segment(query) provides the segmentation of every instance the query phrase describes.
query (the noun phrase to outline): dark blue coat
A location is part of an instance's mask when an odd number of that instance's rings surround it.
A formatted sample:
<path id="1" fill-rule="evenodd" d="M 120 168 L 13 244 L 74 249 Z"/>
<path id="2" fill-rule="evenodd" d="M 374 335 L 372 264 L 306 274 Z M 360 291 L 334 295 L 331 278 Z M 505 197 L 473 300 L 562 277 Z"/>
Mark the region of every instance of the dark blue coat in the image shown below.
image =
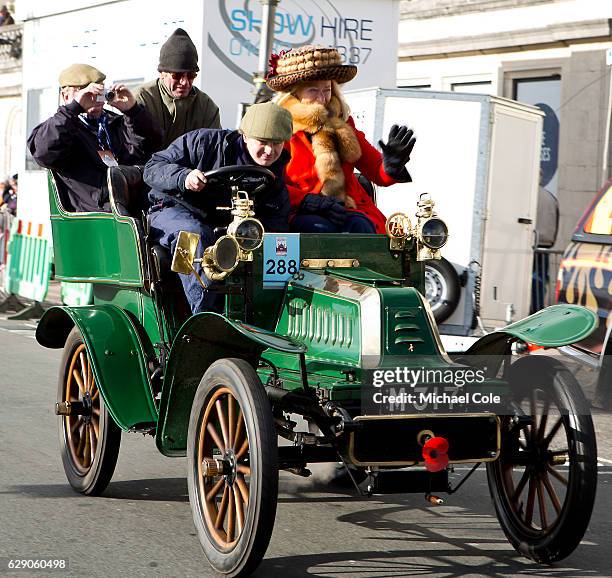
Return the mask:
<path id="1" fill-rule="evenodd" d="M 153 189 L 149 194 L 149 198 L 153 205 L 171 206 L 178 203 L 205 219 L 208 224 L 214 226 L 229 224 L 229 212 L 220 213 L 215 210 L 215 206 L 228 206 L 229 200 L 206 187 L 202 191 L 196 192 L 186 190 L 184 184 L 187 176 L 194 168 L 205 172 L 225 166 L 255 164 L 246 150 L 241 134 L 237 131 L 218 129 L 199 129 L 185 134 L 177 139 L 165 150 L 155 153 L 145 166 L 144 173 L 144 181 Z M 290 207 L 289 197 L 284 178 L 284 169 L 290 158 L 288 152 L 284 150 L 280 158 L 268 168 L 278 177 L 273 184 L 257 194 L 254 199 L 256 217 L 260 219 L 267 231 L 282 232 L 288 231 L 288 218 Z"/>

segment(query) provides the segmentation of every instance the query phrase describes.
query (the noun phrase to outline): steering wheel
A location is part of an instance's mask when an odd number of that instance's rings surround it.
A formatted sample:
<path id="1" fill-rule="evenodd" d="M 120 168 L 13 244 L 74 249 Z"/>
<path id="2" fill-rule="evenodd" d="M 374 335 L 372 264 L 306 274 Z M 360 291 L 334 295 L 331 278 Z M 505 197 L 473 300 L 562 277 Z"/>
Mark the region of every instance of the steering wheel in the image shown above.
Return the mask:
<path id="1" fill-rule="evenodd" d="M 256 193 L 274 182 L 276 178 L 275 174 L 265 167 L 256 165 L 231 165 L 208 171 L 204 173 L 208 185 L 224 189 L 231 190 L 231 187 L 237 186 L 241 190 L 245 190 L 250 194 Z"/>

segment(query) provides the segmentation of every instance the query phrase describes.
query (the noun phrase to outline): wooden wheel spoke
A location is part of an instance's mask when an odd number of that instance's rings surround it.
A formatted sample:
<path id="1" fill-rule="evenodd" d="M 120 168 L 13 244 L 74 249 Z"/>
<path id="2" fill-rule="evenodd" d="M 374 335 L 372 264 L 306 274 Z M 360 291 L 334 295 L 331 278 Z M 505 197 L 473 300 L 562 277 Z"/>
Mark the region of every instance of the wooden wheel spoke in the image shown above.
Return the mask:
<path id="1" fill-rule="evenodd" d="M 98 438 L 99 440 L 99 419 L 95 417 L 97 416 L 92 416 L 92 420 L 91 421 L 94 431 L 97 440 Z"/>
<path id="2" fill-rule="evenodd" d="M 237 423 L 233 446 L 232 447 L 235 452 L 237 447 L 242 444 L 242 438 L 244 430 L 244 421 L 240 407 L 239 409 L 237 419 Z"/>
<path id="3" fill-rule="evenodd" d="M 92 414 L 99 417 L 100 415 L 100 408 L 98 407 L 93 407 L 92 410 Z"/>
<path id="4" fill-rule="evenodd" d="M 208 422 L 206 426 L 206 430 L 209 434 L 213 440 L 218 449 L 220 449 L 222 452 L 225 448 L 222 441 L 212 423 Z"/>
<path id="5" fill-rule="evenodd" d="M 529 484 L 527 504 L 525 514 L 525 522 L 528 526 L 532 524 L 533 515 L 534 511 L 536 488 L 536 481 L 533 476 L 529 476 Z"/>
<path id="6" fill-rule="evenodd" d="M 237 471 L 242 474 L 250 476 L 251 475 L 251 471 L 250 467 L 243 464 L 238 464 L 237 467 Z"/>
<path id="7" fill-rule="evenodd" d="M 87 424 L 84 424 L 83 435 L 84 442 L 82 454 L 83 464 L 85 467 L 89 467 L 91 465 L 90 456 L 90 442 L 91 442 L 89 434 L 89 428 Z"/>
<path id="8" fill-rule="evenodd" d="M 548 413 L 543 413 L 540 418 L 540 422 L 537 433 L 537 440 L 539 441 L 543 440 L 548 418 Z M 547 401 L 548 403 L 548 398 Z"/>
<path id="9" fill-rule="evenodd" d="M 82 380 L 80 372 L 76 369 L 72 369 L 72 375 L 74 379 L 77 383 L 79 390 L 83 396 L 86 392 L 85 386 Z"/>
<path id="10" fill-rule="evenodd" d="M 537 495 L 540 514 L 541 527 L 543 531 L 548 527 L 545 498 L 544 491 L 544 487 L 541 478 L 538 476 L 536 479 Z"/>
<path id="11" fill-rule="evenodd" d="M 221 429 L 223 440 L 224 445 L 219 447 L 219 449 L 224 450 L 230 447 L 229 444 L 229 435 L 228 430 L 227 417 L 224 412 L 221 399 L 217 399 L 215 403 L 217 414 L 218 419 Z"/>
<path id="12" fill-rule="evenodd" d="M 227 526 L 226 533 L 228 542 L 232 542 L 234 538 L 236 517 L 236 509 L 234 497 L 234 492 L 232 487 L 228 486 L 228 499 L 229 503 L 228 505 Z"/>
<path id="13" fill-rule="evenodd" d="M 79 440 L 75 452 L 78 457 L 83 457 L 83 454 L 86 442 L 85 437 L 85 425 L 81 420 L 79 431 Z"/>
<path id="14" fill-rule="evenodd" d="M 82 423 L 81 419 L 77 417 L 77 418 L 74 422 L 70 427 L 70 430 L 71 434 L 74 434 L 76 430 Z"/>
<path id="15" fill-rule="evenodd" d="M 232 394 L 228 394 L 227 397 L 229 430 L 228 435 L 228 445 L 229 449 L 234 447 L 235 437 L 237 427 L 236 420 L 236 401 Z"/>
<path id="16" fill-rule="evenodd" d="M 520 496 L 524 489 L 527 482 L 530 478 L 530 468 L 526 467 L 520 480 L 511 498 L 511 502 L 516 502 Z"/>
<path id="17" fill-rule="evenodd" d="M 543 441 L 543 444 L 546 446 L 550 445 L 550 443 L 558 431 L 563 422 L 563 416 L 561 416 L 555 423 L 549 432 L 546 436 Z"/>
<path id="18" fill-rule="evenodd" d="M 557 514 L 559 514 L 561 510 L 561 504 L 558 496 L 546 472 L 542 472 L 541 477 L 542 481 L 546 489 Z"/>
<path id="19" fill-rule="evenodd" d="M 222 528 L 226 513 L 228 504 L 229 496 L 229 487 L 225 486 L 218 512 L 215 521 L 214 525 L 216 529 Z"/>
<path id="20" fill-rule="evenodd" d="M 214 500 L 223 484 L 224 484 L 225 480 L 222 476 L 206 494 L 205 498 L 208 502 Z"/>
<path id="21" fill-rule="evenodd" d="M 537 428 L 537 390 L 533 389 L 531 393 L 530 400 L 530 409 L 533 422 L 530 428 L 530 439 L 534 442 Z"/>
<path id="22" fill-rule="evenodd" d="M 95 388 L 95 392 L 93 394 L 91 398 L 93 402 L 94 401 L 98 398 L 99 394 L 99 392 L 98 388 Z M 92 383 L 92 387 L 94 387 L 93 385 Z"/>
<path id="23" fill-rule="evenodd" d="M 568 479 L 566 478 L 554 468 L 548 464 L 546 466 L 546 471 L 561 483 L 566 486 L 568 485 Z"/>
<path id="24" fill-rule="evenodd" d="M 249 498 L 249 489 L 244 479 L 241 475 L 237 475 L 235 480 L 236 486 L 237 484 L 242 499 L 245 504 L 248 504 Z"/>
<path id="25" fill-rule="evenodd" d="M 88 367 L 87 360 L 84 350 L 81 350 L 79 354 L 80 366 L 80 372 L 81 378 L 85 391 L 89 391 L 88 387 L 89 385 L 87 377 L 88 370 L 87 367 Z"/>
<path id="26" fill-rule="evenodd" d="M 236 538 L 238 538 L 242 532 L 244 524 L 244 514 L 242 502 L 241 498 L 238 491 L 233 487 L 232 492 L 234 498 L 234 502 L 236 514 L 237 530 L 236 534 Z"/>
<path id="27" fill-rule="evenodd" d="M 236 453 L 236 460 L 241 460 L 245 455 L 249 448 L 249 444 L 248 439 L 245 439 L 239 450 Z"/>

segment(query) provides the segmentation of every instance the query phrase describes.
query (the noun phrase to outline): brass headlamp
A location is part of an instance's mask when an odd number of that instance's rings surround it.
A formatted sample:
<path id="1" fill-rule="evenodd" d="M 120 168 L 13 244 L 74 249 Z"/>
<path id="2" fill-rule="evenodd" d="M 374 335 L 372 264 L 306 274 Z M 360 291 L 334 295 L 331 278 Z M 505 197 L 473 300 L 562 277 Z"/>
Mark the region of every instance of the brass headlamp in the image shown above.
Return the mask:
<path id="1" fill-rule="evenodd" d="M 417 254 L 417 261 L 421 261 L 433 259 L 441 259 L 440 249 L 447 243 L 448 237 L 448 228 L 445 222 L 439 218 L 433 208 L 436 203 L 425 193 L 420 195 L 420 198 L 417 204 L 418 209 L 416 214 L 417 220 L 416 226 Z"/>
<path id="2" fill-rule="evenodd" d="M 390 250 L 399 251 L 404 250 L 406 241 L 412 238 L 416 240 L 417 256 L 417 261 L 421 261 L 441 258 L 440 249 L 446 244 L 448 237 L 448 228 L 444 221 L 438 217 L 433 208 L 435 203 L 426 193 L 421 195 L 417 204 L 416 223 L 413 227 L 407 214 L 399 212 L 392 214 L 386 221 L 386 232 L 390 239 Z"/>
<path id="3" fill-rule="evenodd" d="M 207 278 L 216 281 L 222 280 L 234 270 L 240 261 L 251 261 L 253 257 L 252 252 L 262 245 L 265 230 L 261 222 L 254 218 L 253 203 L 246 192 L 235 190 L 232 197 L 232 207 L 228 208 L 234 217 L 227 229 L 227 234 L 219 238 L 213 245 L 206 248 L 201 259 L 194 258 L 200 238 L 198 234 L 180 231 L 171 267 L 174 272 L 186 274 L 194 273 L 203 287 L 207 287 L 192 264 L 200 262 Z"/>

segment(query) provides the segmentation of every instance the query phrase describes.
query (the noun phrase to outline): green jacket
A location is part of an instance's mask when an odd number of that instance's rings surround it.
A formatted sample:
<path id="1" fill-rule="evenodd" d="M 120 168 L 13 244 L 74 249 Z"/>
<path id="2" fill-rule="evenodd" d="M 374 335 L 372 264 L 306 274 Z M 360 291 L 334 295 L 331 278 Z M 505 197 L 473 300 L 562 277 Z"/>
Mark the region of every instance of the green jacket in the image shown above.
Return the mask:
<path id="1" fill-rule="evenodd" d="M 160 150 L 164 149 L 177 138 L 190 131 L 202 128 L 221 128 L 219 110 L 217 106 L 207 94 L 194 87 L 190 95 L 185 98 L 176 99 L 171 96 L 159 78 L 142 85 L 135 90 L 134 95 L 137 101 L 147 109 L 161 128 L 163 133 L 162 143 Z"/>

